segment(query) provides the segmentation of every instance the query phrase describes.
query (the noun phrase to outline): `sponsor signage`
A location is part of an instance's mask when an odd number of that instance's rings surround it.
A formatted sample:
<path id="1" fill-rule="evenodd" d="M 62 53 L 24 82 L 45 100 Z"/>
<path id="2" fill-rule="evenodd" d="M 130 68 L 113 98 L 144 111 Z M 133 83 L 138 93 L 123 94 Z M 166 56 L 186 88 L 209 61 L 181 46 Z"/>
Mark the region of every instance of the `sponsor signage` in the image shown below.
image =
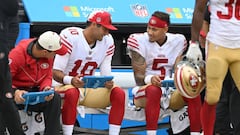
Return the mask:
<path id="1" fill-rule="evenodd" d="M 112 19 L 113 23 L 125 24 L 134 23 L 147 23 L 148 20 L 153 12 L 157 10 L 166 12 L 170 14 L 171 22 L 173 24 L 190 24 L 192 18 L 194 3 L 194 1 L 190 0 L 130 0 L 121 0 L 117 1 L 113 0 L 22 0 L 30 22 L 78 22 L 83 23 L 86 21 L 89 14 L 90 13 L 95 10 L 104 10 L 110 12 L 112 15 Z"/>

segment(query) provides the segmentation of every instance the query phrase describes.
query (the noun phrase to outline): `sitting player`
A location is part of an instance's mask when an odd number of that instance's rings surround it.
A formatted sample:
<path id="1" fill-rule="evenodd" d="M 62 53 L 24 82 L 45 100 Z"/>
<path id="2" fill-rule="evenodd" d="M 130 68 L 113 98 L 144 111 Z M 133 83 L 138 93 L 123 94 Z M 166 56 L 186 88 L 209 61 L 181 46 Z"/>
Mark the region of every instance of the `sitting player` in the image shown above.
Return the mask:
<path id="1" fill-rule="evenodd" d="M 201 129 L 200 116 L 201 100 L 199 94 L 203 87 L 204 80 L 200 81 L 201 77 L 189 75 L 186 68 L 191 69 L 191 73 L 197 75 L 196 70 L 190 65 L 181 64 L 178 68 L 175 63 L 179 61 L 186 47 L 186 40 L 184 36 L 180 34 L 167 33 L 170 22 L 168 14 L 162 12 L 156 11 L 152 15 L 148 23 L 147 28 L 147 32 L 143 33 L 131 34 L 128 39 L 127 46 L 130 52 L 131 61 L 134 73 L 135 80 L 137 85 L 133 90 L 134 96 L 134 103 L 136 106 L 145 108 L 147 134 L 151 135 L 155 135 L 157 128 L 159 115 L 161 107 L 166 109 L 169 108 L 173 110 L 177 110 L 185 106 L 187 103 L 190 122 L 190 127 L 191 135 L 196 135 L 200 134 Z M 179 73 L 186 75 L 186 79 L 192 79 L 188 85 L 191 85 L 186 89 L 186 84 L 182 86 L 178 84 L 179 80 L 174 80 L 177 85 L 185 90 L 192 90 L 199 91 L 194 93 L 190 92 L 185 94 L 189 94 L 189 98 L 182 96 L 184 93 L 180 93 L 180 91 L 174 91 L 171 95 L 169 101 L 169 105 L 161 102 L 161 106 L 160 103 L 161 99 L 166 92 L 165 88 L 161 86 L 161 80 L 171 77 L 172 69 L 175 69 Z M 175 75 L 175 79 L 178 79 L 181 78 Z M 185 83 L 189 81 L 184 80 L 180 80 Z M 194 85 L 198 83 L 198 81 L 200 86 Z"/>
<path id="2" fill-rule="evenodd" d="M 84 82 L 81 77 L 85 76 L 94 75 L 96 69 L 99 68 L 101 75 L 107 76 L 111 75 L 111 62 L 115 47 L 114 42 L 109 30 L 114 30 L 118 29 L 111 24 L 111 18 L 109 13 L 104 11 L 99 11 L 97 12 L 93 12 L 89 17 L 87 21 L 87 27 L 84 29 L 76 27 L 70 27 L 65 29 L 61 31 L 60 35 L 63 43 L 68 49 L 68 53 L 63 56 L 57 55 L 55 58 L 53 70 L 53 76 L 56 81 L 64 85 L 58 88 L 59 92 L 64 94 L 64 101 L 62 109 L 62 118 L 63 124 L 62 126 L 64 135 L 72 135 L 74 125 L 76 120 L 77 112 L 77 107 L 79 104 L 85 106 L 93 108 L 105 108 L 111 104 L 111 109 L 109 115 L 109 134 L 112 135 L 119 134 L 121 125 L 123 119 L 125 108 L 125 92 L 120 88 L 114 85 L 114 83 L 112 80 L 105 83 L 105 87 L 93 89 L 94 88 L 84 88 Z"/>

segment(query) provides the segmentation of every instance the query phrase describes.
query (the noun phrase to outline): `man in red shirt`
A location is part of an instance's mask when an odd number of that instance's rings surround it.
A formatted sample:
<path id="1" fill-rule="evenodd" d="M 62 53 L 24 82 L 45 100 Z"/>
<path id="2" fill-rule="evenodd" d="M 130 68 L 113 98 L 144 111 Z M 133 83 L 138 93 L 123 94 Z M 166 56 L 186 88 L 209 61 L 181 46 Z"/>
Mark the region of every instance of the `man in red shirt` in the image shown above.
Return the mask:
<path id="1" fill-rule="evenodd" d="M 25 101 L 22 95 L 28 92 L 45 91 L 51 89 L 52 79 L 52 72 L 53 60 L 56 53 L 61 55 L 66 53 L 66 48 L 61 45 L 59 36 L 56 32 L 48 31 L 41 34 L 39 38 L 33 38 L 20 41 L 19 43 L 9 54 L 10 71 L 12 76 L 12 88 L 15 89 L 15 102 L 18 104 L 18 107 L 23 107 L 23 105 L 19 105 Z M 61 100 L 61 98 L 59 94 L 55 92 L 54 94 L 45 97 L 46 102 L 35 104 L 37 105 L 29 105 L 27 110 L 37 112 L 41 111 L 44 115 L 45 127 L 45 135 L 59 135 L 60 127 Z"/>

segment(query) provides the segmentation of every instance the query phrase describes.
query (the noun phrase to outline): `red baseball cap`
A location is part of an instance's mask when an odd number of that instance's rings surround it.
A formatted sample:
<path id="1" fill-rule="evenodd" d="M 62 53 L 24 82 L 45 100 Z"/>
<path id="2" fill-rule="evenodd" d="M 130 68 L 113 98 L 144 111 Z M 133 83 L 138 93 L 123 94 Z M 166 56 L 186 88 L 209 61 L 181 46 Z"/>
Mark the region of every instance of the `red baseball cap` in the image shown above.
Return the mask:
<path id="1" fill-rule="evenodd" d="M 100 24 L 106 28 L 110 30 L 117 30 L 117 28 L 112 25 L 111 16 L 108 12 L 104 11 L 95 11 L 91 13 L 88 18 L 88 21 L 98 23 L 96 24 Z"/>

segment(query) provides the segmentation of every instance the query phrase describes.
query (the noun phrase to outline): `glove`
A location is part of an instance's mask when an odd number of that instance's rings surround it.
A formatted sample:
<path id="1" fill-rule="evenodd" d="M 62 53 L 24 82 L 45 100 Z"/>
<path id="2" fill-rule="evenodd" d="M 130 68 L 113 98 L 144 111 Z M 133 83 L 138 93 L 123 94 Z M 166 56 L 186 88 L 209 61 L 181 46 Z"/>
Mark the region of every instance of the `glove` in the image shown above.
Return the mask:
<path id="1" fill-rule="evenodd" d="M 189 60 L 193 62 L 195 65 L 196 63 L 197 65 L 198 61 L 202 61 L 202 53 L 199 47 L 199 43 L 197 42 L 191 42 L 190 40 L 190 44 L 188 50 L 186 54 L 186 56 L 188 59 Z"/>

